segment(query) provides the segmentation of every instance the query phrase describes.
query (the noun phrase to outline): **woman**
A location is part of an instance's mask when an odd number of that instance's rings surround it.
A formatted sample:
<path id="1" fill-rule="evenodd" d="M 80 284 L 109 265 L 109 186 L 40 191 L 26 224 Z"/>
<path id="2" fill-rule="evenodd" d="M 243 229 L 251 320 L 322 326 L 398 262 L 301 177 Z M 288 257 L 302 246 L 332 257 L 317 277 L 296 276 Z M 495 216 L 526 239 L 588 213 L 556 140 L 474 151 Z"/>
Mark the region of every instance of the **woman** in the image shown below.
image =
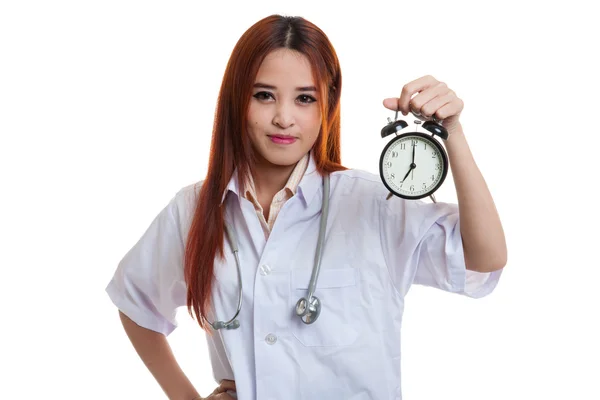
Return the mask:
<path id="1" fill-rule="evenodd" d="M 207 399 L 400 399 L 400 330 L 405 296 L 413 282 L 473 297 L 482 297 L 494 290 L 506 261 L 506 247 L 502 227 L 492 199 L 470 153 L 459 119 L 464 104 L 452 90 L 429 75 L 406 84 L 399 99 L 384 99 L 385 108 L 421 114 L 424 118 L 442 120 L 450 135 L 446 145 L 460 204 L 430 203 L 386 197 L 388 193 L 378 175 L 344 168 L 340 162 L 340 117 L 341 69 L 334 49 L 323 31 L 304 19 L 273 15 L 260 21 L 245 32 L 234 49 L 226 69 L 218 101 L 206 180 L 182 188 L 152 223 L 137 244 L 125 255 L 107 289 L 134 347 L 170 399 L 202 399 L 174 360 L 165 337 L 176 328 L 175 310 L 184 304 L 206 332 L 215 380 L 221 384 Z M 307 296 L 315 259 L 320 254 L 320 270 L 314 295 L 321 301 L 319 315 L 296 316 L 297 300 Z M 325 226 L 322 254 L 317 249 L 322 215 Z"/>

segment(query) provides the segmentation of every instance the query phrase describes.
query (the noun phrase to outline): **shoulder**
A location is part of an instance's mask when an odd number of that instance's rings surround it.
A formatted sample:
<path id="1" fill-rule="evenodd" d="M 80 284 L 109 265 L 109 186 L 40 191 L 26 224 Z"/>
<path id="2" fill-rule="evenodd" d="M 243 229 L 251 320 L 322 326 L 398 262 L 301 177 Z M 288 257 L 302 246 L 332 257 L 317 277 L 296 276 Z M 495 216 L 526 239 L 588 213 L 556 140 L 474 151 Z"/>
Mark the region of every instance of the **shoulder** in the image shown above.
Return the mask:
<path id="1" fill-rule="evenodd" d="M 440 209 L 447 207 L 446 203 L 431 204 L 427 203 L 422 200 L 407 200 L 394 196 L 387 199 L 390 192 L 381 181 L 381 177 L 377 174 L 363 170 L 357 169 L 350 169 L 342 171 L 338 171 L 331 174 L 332 189 L 333 187 L 342 195 L 346 195 L 351 203 L 358 203 L 362 206 L 369 205 L 380 210 L 383 216 L 392 217 L 403 217 L 407 214 L 421 217 Z"/>
<path id="2" fill-rule="evenodd" d="M 367 198 L 371 198 L 375 200 L 385 199 L 388 192 L 383 184 L 379 175 L 363 170 L 357 169 L 347 169 L 349 170 L 337 171 L 331 174 L 332 187 L 336 187 L 342 194 L 354 197 L 358 196 L 363 199 Z"/>
<path id="3" fill-rule="evenodd" d="M 194 182 L 180 188 L 176 193 L 173 200 L 181 206 L 184 207 L 194 206 L 197 201 L 198 196 L 204 180 L 199 180 L 201 181 Z"/>
<path id="4" fill-rule="evenodd" d="M 200 189 L 204 181 L 204 179 L 196 182 L 186 185 L 177 190 L 168 205 L 173 217 L 180 227 L 183 234 L 186 234 L 194 215 L 198 200 Z"/>
<path id="5" fill-rule="evenodd" d="M 364 170 L 356 169 L 349 169 L 335 172 L 330 175 L 331 185 L 332 201 L 335 201 L 340 210 L 350 215 L 363 216 L 371 220 L 380 216 L 382 210 L 386 209 L 390 201 L 386 201 L 389 192 L 382 182 L 379 175 Z M 395 197 L 395 200 L 399 200 L 397 205 L 402 204 L 402 199 Z"/>

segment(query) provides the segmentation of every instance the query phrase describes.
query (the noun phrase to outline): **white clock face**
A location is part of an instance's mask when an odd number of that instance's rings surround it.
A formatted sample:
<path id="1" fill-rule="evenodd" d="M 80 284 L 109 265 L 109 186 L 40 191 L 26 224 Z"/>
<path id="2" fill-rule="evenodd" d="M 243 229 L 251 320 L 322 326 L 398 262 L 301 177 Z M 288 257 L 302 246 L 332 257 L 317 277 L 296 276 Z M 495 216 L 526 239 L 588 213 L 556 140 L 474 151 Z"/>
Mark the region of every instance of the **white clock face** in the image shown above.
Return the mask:
<path id="1" fill-rule="evenodd" d="M 396 192 L 409 197 L 418 197 L 427 195 L 436 188 L 444 176 L 444 160 L 440 151 L 431 141 L 422 137 L 410 135 L 396 140 L 387 148 L 383 157 L 381 167 L 382 175 L 388 186 Z"/>

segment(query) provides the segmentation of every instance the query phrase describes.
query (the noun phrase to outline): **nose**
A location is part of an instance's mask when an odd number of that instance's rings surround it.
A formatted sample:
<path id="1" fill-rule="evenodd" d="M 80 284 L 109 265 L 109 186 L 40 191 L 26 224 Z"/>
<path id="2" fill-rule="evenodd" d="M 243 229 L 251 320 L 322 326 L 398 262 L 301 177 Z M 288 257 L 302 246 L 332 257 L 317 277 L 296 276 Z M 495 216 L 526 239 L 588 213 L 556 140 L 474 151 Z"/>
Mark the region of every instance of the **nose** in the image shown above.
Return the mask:
<path id="1" fill-rule="evenodd" d="M 295 124 L 295 119 L 293 113 L 293 106 L 283 103 L 279 103 L 276 108 L 276 112 L 273 119 L 273 123 L 283 129 L 287 128 Z"/>

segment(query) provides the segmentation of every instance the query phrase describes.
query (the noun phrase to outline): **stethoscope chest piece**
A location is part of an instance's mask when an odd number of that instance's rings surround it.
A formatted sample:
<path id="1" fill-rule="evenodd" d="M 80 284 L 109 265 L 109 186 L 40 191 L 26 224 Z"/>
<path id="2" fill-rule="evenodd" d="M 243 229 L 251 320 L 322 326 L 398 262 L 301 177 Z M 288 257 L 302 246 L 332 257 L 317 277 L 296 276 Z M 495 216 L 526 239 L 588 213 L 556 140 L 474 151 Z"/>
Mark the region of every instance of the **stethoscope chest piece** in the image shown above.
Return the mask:
<path id="1" fill-rule="evenodd" d="M 296 313 L 301 319 L 305 324 L 311 324 L 317 320 L 320 314 L 321 308 L 321 302 L 316 296 L 312 296 L 310 301 L 304 297 L 298 300 L 296 304 Z"/>

